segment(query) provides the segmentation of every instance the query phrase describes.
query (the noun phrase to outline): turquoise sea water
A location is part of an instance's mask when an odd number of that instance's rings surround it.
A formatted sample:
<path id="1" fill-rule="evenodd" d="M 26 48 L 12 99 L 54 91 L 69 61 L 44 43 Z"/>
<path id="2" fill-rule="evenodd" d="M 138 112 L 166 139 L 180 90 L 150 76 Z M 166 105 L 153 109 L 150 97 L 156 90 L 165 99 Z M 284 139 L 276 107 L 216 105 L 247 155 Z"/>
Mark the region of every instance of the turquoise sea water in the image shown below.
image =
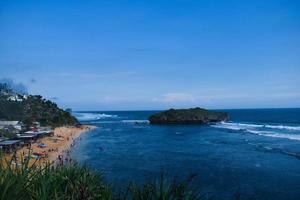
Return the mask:
<path id="1" fill-rule="evenodd" d="M 180 179 L 192 174 L 197 174 L 193 186 L 200 188 L 203 193 L 209 193 L 217 199 L 230 199 L 237 191 L 246 199 L 252 198 L 265 200 L 300 199 L 300 109 L 253 109 L 249 110 L 224 110 L 231 115 L 231 121 L 204 126 L 198 125 L 150 125 L 147 120 L 148 116 L 157 111 L 131 111 L 109 112 L 105 111 L 89 112 L 74 112 L 75 116 L 84 124 L 92 124 L 100 127 L 84 135 L 72 150 L 72 155 L 78 162 L 88 164 L 92 169 L 102 171 L 105 177 L 117 186 L 125 186 L 128 182 L 133 180 L 139 183 L 159 176 L 162 170 L 172 176 L 176 176 Z"/>

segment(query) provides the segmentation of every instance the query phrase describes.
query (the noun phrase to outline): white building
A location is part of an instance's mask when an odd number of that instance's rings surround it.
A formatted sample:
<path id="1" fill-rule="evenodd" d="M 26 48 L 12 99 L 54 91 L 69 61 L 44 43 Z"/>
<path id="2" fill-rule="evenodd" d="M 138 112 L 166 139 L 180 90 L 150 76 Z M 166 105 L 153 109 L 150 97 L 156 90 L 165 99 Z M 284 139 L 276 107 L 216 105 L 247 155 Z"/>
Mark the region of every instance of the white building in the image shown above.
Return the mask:
<path id="1" fill-rule="evenodd" d="M 20 102 L 24 100 L 25 99 L 27 99 L 27 96 L 25 95 L 21 95 L 17 94 L 15 95 L 9 96 L 7 99 L 7 100 L 12 101 L 16 101 Z"/>
<path id="2" fill-rule="evenodd" d="M 20 131 L 22 130 L 22 123 L 21 123 L 18 121 L 0 121 L 0 129 L 6 129 L 4 128 L 12 127 Z"/>

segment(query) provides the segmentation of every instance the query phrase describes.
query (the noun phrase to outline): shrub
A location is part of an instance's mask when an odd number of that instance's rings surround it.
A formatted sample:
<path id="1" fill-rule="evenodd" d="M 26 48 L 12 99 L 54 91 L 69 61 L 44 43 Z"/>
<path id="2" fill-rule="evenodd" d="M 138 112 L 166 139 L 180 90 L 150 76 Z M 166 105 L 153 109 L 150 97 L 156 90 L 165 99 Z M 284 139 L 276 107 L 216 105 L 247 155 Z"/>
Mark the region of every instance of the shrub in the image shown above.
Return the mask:
<path id="1" fill-rule="evenodd" d="M 112 190 L 112 186 L 104 182 L 102 176 L 92 171 L 87 167 L 73 164 L 58 166 L 48 164 L 42 167 L 35 164 L 29 166 L 29 160 L 23 161 L 18 165 L 13 165 L 14 160 L 7 161 L 2 159 L 0 166 L 0 200 L 130 200 L 179 200 L 188 199 L 186 200 L 202 199 L 198 192 L 189 188 L 190 178 L 182 182 L 176 182 L 176 180 L 169 182 L 163 173 L 158 181 L 150 182 L 140 186 L 133 183 L 129 185 L 126 192 L 117 194 Z"/>

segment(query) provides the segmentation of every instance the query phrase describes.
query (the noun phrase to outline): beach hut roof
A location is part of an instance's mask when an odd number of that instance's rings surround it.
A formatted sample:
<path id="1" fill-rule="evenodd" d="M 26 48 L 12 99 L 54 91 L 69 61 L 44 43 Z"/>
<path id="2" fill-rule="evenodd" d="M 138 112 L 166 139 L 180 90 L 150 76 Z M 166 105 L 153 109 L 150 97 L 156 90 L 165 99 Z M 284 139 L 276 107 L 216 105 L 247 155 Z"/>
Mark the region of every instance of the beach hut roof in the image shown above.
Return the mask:
<path id="1" fill-rule="evenodd" d="M 52 132 L 51 130 L 45 130 L 41 131 L 26 131 L 25 134 L 30 134 L 41 135 L 48 134 Z"/>
<path id="2" fill-rule="evenodd" d="M 27 135 L 21 135 L 17 137 L 19 138 L 33 138 L 37 136 L 33 134 L 25 134 Z"/>
<path id="3" fill-rule="evenodd" d="M 0 121 L 0 126 L 9 126 L 10 125 L 14 126 L 20 123 L 18 122 L 20 121 Z"/>
<path id="4" fill-rule="evenodd" d="M 22 129 L 21 128 L 19 121 L 0 121 L 0 129 L 3 129 L 9 127 L 13 127 L 18 129 Z"/>
<path id="5" fill-rule="evenodd" d="M 5 140 L 0 142 L 0 146 L 7 146 L 19 143 L 20 142 L 22 141 L 20 140 Z"/>
<path id="6" fill-rule="evenodd" d="M 26 131 L 25 134 L 35 134 L 37 132 L 33 131 Z"/>

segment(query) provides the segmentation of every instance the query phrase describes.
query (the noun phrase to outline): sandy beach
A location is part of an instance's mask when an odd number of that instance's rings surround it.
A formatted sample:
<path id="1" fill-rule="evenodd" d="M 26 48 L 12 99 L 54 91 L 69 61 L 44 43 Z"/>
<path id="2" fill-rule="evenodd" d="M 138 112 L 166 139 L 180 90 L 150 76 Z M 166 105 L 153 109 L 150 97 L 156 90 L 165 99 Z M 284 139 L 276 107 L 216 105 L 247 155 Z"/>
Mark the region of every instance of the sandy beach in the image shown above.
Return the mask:
<path id="1" fill-rule="evenodd" d="M 85 133 L 95 128 L 97 128 L 93 126 L 84 125 L 79 128 L 73 127 L 59 127 L 54 130 L 54 136 L 48 136 L 38 139 L 36 142 L 32 143 L 31 147 L 24 147 L 16 151 L 16 159 L 18 164 L 22 160 L 30 154 L 32 158 L 30 160 L 29 165 L 32 165 L 33 163 L 44 164 L 49 163 L 62 164 L 66 162 L 70 162 L 73 160 L 69 156 L 70 148 L 75 145 L 78 140 L 80 140 L 80 135 Z M 38 160 L 33 154 L 37 153 L 44 154 Z M 6 155 L 4 159 L 9 160 L 12 158 L 12 155 Z M 43 148 L 39 147 L 39 144 L 44 144 Z"/>

